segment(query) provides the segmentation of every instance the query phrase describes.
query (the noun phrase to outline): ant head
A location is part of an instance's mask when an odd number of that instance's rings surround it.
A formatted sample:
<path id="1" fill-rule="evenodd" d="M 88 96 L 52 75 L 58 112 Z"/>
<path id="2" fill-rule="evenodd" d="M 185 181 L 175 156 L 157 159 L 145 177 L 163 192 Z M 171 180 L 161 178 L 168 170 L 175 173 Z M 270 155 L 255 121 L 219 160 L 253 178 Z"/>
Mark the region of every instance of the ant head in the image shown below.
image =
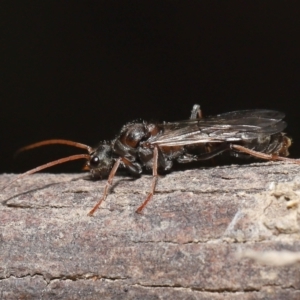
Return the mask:
<path id="1" fill-rule="evenodd" d="M 102 178 L 107 176 L 111 170 L 115 161 L 115 160 L 112 154 L 112 149 L 110 145 L 106 144 L 100 144 L 97 148 L 93 149 L 93 150 L 90 154 L 90 158 L 87 164 L 88 168 L 89 167 L 90 171 L 93 175 L 94 176 Z"/>

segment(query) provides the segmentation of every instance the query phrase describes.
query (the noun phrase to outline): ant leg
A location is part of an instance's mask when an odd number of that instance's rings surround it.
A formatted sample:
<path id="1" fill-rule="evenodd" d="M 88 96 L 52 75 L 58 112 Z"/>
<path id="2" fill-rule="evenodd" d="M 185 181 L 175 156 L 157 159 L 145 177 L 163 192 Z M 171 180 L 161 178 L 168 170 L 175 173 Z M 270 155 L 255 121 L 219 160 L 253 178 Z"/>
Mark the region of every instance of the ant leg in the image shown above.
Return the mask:
<path id="1" fill-rule="evenodd" d="M 201 108 L 200 110 L 200 105 L 196 104 L 195 104 L 192 109 L 190 119 L 191 120 L 201 119 L 203 117 L 202 112 Z"/>
<path id="2" fill-rule="evenodd" d="M 245 147 L 238 145 L 231 144 L 231 149 L 237 150 L 244 153 L 248 154 L 255 157 L 267 160 L 280 161 L 285 161 L 296 164 L 300 164 L 300 159 L 293 159 L 285 157 L 280 156 L 276 154 L 267 154 L 249 149 Z"/>
<path id="3" fill-rule="evenodd" d="M 202 119 L 203 117 L 202 111 L 200 107 L 200 105 L 196 104 L 195 104 L 192 109 L 191 113 L 190 120 Z M 205 148 L 206 152 L 210 152 L 212 151 L 210 146 L 208 145 L 206 145 Z M 215 163 L 214 159 L 213 158 L 212 161 L 214 165 Z"/>
<path id="4" fill-rule="evenodd" d="M 187 163 L 195 161 L 200 161 L 212 159 L 214 157 L 222 153 L 222 152 L 230 150 L 231 148 L 230 144 L 225 143 L 223 144 L 222 144 L 215 149 L 205 153 L 199 155 L 195 155 L 187 153 L 185 154 L 181 157 L 177 158 L 177 161 L 180 163 Z"/>
<path id="5" fill-rule="evenodd" d="M 107 182 L 105 186 L 103 195 L 101 199 L 98 202 L 88 214 L 90 216 L 92 216 L 94 213 L 96 211 L 103 201 L 105 201 L 106 197 L 107 197 L 109 188 L 111 185 L 116 172 L 121 162 L 122 158 L 118 158 L 120 159 L 117 159 L 109 175 Z"/>
<path id="6" fill-rule="evenodd" d="M 40 171 L 51 167 L 56 165 L 64 163 L 70 161 L 81 159 L 85 159 L 89 160 L 90 159 L 90 155 L 86 154 L 76 154 L 78 155 L 74 155 L 56 160 L 37 167 L 26 172 L 17 176 L 16 178 L 11 181 L 5 186 L 4 185 L 3 190 L 7 187 L 14 183 L 16 181 L 28 175 L 30 175 Z"/>
<path id="7" fill-rule="evenodd" d="M 157 170 L 158 160 L 158 151 L 157 147 L 154 148 L 153 159 L 153 165 L 152 169 L 153 171 L 152 186 L 150 192 L 149 192 L 147 197 L 143 203 L 137 208 L 136 213 L 141 213 L 144 208 L 151 199 L 153 197 L 157 180 L 158 176 Z"/>

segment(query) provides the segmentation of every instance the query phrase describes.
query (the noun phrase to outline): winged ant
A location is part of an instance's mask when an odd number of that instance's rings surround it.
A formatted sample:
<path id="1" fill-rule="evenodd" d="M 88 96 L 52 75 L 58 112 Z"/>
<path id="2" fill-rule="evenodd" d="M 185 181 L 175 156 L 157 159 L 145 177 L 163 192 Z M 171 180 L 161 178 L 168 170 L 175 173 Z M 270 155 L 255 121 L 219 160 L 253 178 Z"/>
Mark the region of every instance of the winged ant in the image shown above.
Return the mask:
<path id="1" fill-rule="evenodd" d="M 119 167 L 127 169 L 132 176 L 141 176 L 143 169 L 152 169 L 153 178 L 150 191 L 142 204 L 135 211 L 140 214 L 154 194 L 158 176 L 158 171 L 167 171 L 171 169 L 174 161 L 181 163 L 186 163 L 211 159 L 215 156 L 227 151 L 234 156 L 251 156 L 267 160 L 280 160 L 300 164 L 300 160 L 287 158 L 291 140 L 282 132 L 287 125 L 283 120 L 284 114 L 278 111 L 258 109 L 254 110 L 240 110 L 203 118 L 200 107 L 197 103 L 193 108 L 189 119 L 184 121 L 159 123 L 147 122 L 132 122 L 124 125 L 120 132 L 112 141 L 99 143 L 94 149 L 87 145 L 67 140 L 55 139 L 38 142 L 19 149 L 20 152 L 42 146 L 53 144 L 62 144 L 85 149 L 88 154 L 79 154 L 59 159 L 37 167 L 18 176 L 9 183 L 6 187 L 22 177 L 35 173 L 55 165 L 78 159 L 87 159 L 86 166 L 90 171 L 93 177 L 108 177 L 102 197 L 87 215 L 92 216 L 97 209 L 106 198 L 114 177 Z M 194 154 L 196 148 L 198 153 Z"/>

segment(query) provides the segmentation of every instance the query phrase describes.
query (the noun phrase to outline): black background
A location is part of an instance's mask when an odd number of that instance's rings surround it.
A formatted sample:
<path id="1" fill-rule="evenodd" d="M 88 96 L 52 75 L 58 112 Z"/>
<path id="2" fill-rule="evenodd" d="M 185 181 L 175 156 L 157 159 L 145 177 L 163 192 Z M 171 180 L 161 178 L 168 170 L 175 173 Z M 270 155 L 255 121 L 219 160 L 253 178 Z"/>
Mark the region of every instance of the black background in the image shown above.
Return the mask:
<path id="1" fill-rule="evenodd" d="M 112 139 L 126 122 L 139 118 L 149 120 L 172 121 L 188 118 L 194 103 L 201 103 L 205 116 L 240 109 L 265 108 L 286 111 L 287 133 L 295 140 L 290 152 L 293 157 L 300 157 L 299 103 L 300 97 L 300 8 L 297 1 L 96 1 L 6 1 L 1 3 L 0 86 L 1 120 L 0 128 L 1 140 L 1 172 L 20 172 L 51 160 L 80 152 L 76 149 L 60 146 L 41 148 L 24 153 L 14 160 L 13 153 L 20 147 L 43 139 L 62 138 L 78 141 L 92 146 L 105 139 Z M 56 171 L 80 171 L 81 162 L 61 165 Z"/>

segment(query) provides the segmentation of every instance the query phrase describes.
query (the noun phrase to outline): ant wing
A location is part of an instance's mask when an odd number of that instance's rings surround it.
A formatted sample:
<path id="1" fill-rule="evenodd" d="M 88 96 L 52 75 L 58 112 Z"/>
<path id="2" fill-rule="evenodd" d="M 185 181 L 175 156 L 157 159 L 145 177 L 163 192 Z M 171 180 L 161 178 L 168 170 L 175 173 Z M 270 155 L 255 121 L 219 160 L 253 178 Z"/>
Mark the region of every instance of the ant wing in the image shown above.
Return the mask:
<path id="1" fill-rule="evenodd" d="M 286 127 L 286 123 L 282 119 L 285 115 L 280 112 L 269 110 L 243 110 L 239 111 L 235 111 L 201 119 L 181 121 L 179 122 L 162 124 L 163 132 L 151 141 L 151 144 L 163 146 L 181 146 L 200 143 L 213 143 L 230 142 L 246 140 L 250 140 L 267 136 L 280 132 Z"/>

